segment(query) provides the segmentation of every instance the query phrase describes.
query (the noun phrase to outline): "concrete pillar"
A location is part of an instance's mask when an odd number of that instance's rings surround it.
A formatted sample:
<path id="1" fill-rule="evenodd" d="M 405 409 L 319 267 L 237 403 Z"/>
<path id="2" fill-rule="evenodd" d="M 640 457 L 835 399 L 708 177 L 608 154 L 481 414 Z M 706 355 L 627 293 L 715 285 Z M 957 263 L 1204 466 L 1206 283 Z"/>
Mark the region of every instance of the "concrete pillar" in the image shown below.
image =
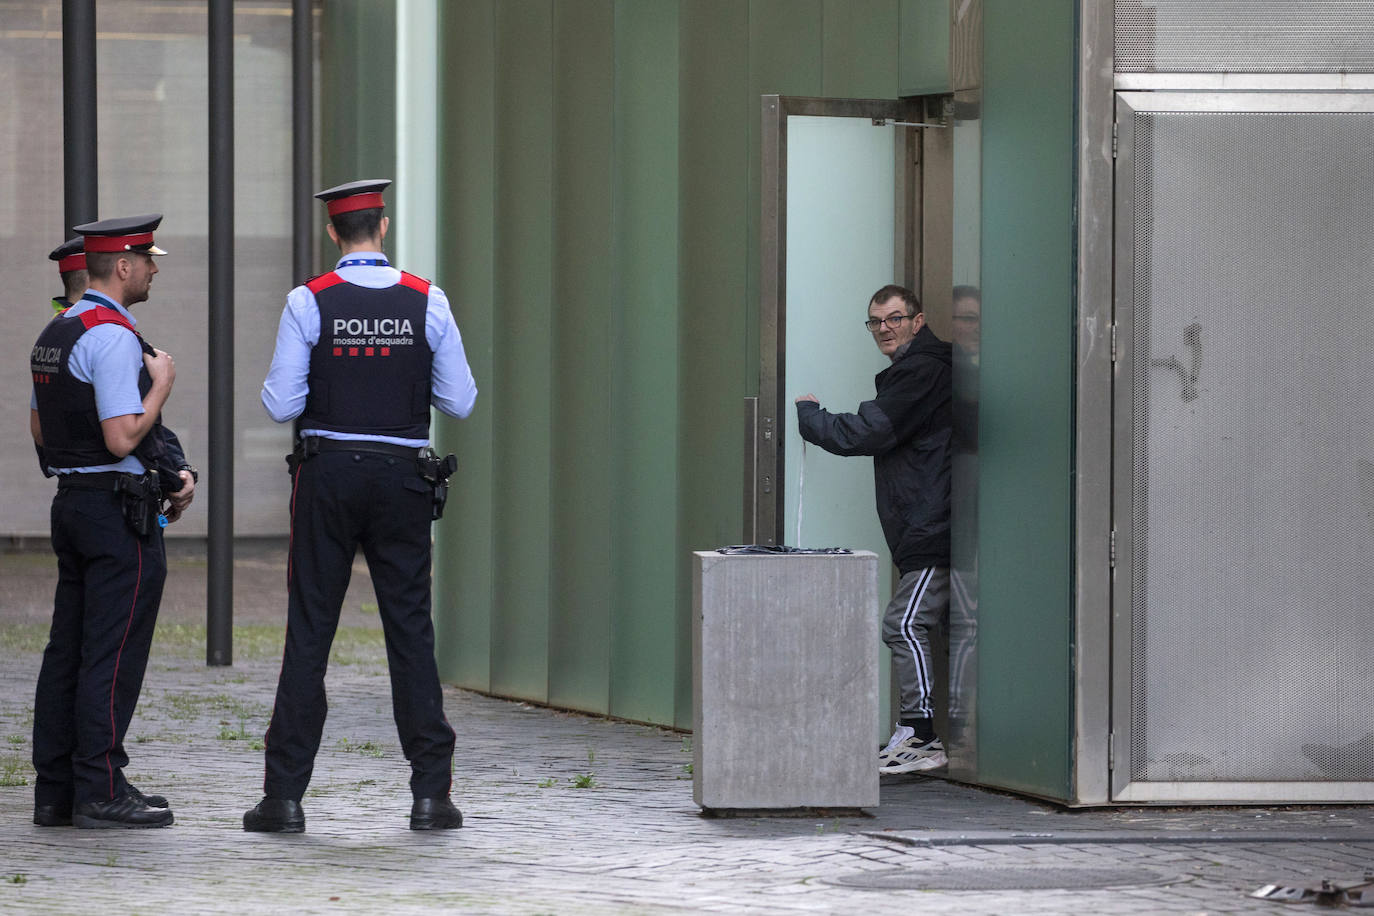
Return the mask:
<path id="1" fill-rule="evenodd" d="M 862 808 L 878 805 L 879 785 L 875 731 L 879 707 L 879 634 L 878 557 L 867 550 L 847 555 L 727 555 L 706 551 L 694 553 L 693 580 L 694 801 L 706 809 Z"/>

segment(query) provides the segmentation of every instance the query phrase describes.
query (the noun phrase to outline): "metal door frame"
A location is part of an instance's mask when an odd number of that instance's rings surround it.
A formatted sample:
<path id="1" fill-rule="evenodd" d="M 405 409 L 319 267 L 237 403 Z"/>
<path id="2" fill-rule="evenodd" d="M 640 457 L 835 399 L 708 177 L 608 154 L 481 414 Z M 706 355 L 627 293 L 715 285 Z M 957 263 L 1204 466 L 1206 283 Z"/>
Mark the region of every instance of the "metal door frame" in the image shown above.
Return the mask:
<path id="1" fill-rule="evenodd" d="M 1202 91 L 1116 92 L 1115 134 L 1117 139 L 1114 210 L 1116 375 L 1112 401 L 1113 474 L 1112 497 L 1115 555 L 1112 595 L 1112 648 L 1111 701 L 1113 720 L 1113 746 L 1110 801 L 1129 803 L 1236 803 L 1240 802 L 1341 803 L 1374 801 L 1374 781 L 1132 781 L 1131 731 L 1133 710 L 1132 657 L 1132 531 L 1134 487 L 1134 355 L 1132 346 L 1134 313 L 1134 183 L 1135 143 L 1132 114 L 1136 112 L 1190 112 L 1245 113 L 1253 112 L 1374 113 L 1374 93 L 1332 92 L 1222 92 Z"/>
<path id="2" fill-rule="evenodd" d="M 794 115 L 865 119 L 911 123 L 920 122 L 921 100 L 847 99 L 762 95 L 759 342 L 760 354 L 757 401 L 746 399 L 747 435 L 743 538 L 745 543 L 783 544 L 784 416 L 784 394 L 778 381 L 785 369 L 786 315 L 786 222 L 788 117 Z M 911 255 L 913 241 L 919 237 L 914 207 L 910 206 L 920 179 L 909 150 L 916 128 L 899 130 L 895 144 L 897 199 L 894 233 L 894 258 L 908 287 L 914 288 L 917 268 Z"/>

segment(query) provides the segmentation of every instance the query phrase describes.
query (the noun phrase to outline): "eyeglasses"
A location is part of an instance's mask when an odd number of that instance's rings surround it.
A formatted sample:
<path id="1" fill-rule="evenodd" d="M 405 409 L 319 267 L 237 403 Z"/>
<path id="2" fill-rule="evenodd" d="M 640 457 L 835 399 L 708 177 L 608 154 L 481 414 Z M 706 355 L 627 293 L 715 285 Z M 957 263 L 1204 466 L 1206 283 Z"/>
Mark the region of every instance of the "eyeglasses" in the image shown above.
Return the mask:
<path id="1" fill-rule="evenodd" d="M 880 328 L 884 326 L 893 330 L 900 328 L 901 324 L 904 320 L 910 320 L 915 316 L 902 314 L 883 319 L 871 318 L 864 322 L 864 326 L 871 332 L 877 332 Z"/>

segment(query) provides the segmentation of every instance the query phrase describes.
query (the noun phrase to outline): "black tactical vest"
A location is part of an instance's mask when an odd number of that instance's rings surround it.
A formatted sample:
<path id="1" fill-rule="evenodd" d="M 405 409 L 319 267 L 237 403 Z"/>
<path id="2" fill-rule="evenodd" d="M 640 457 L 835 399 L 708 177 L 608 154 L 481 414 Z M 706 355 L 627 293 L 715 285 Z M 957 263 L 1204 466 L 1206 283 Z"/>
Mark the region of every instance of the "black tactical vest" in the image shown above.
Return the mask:
<path id="1" fill-rule="evenodd" d="M 56 468 L 88 467 L 119 463 L 120 459 L 106 449 L 97 408 L 94 386 L 71 375 L 69 360 L 73 348 L 85 331 L 100 324 L 116 324 L 136 334 L 129 322 L 114 309 L 99 305 L 74 317 L 67 317 L 65 313 L 55 316 L 44 329 L 31 353 L 31 369 L 47 465 Z M 140 364 L 138 383 L 140 397 L 146 396 L 151 386 L 151 378 Z"/>
<path id="2" fill-rule="evenodd" d="M 301 427 L 347 433 L 429 440 L 432 356 L 424 331 L 430 282 L 403 272 L 397 285 L 379 290 L 350 284 L 333 272 L 317 277 L 305 285 L 314 293 L 320 316 L 320 334 L 311 354 L 306 405 L 300 420 Z"/>

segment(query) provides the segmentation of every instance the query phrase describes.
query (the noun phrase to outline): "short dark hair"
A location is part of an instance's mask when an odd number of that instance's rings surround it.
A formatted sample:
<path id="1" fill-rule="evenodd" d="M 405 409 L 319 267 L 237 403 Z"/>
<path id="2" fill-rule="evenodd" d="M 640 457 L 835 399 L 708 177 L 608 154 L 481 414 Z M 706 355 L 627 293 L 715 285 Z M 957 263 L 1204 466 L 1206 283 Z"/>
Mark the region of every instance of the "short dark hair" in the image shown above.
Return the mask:
<path id="1" fill-rule="evenodd" d="M 382 208 L 370 208 L 336 214 L 330 218 L 341 243 L 355 244 L 377 237 L 380 233 L 380 225 L 383 212 Z"/>
<path id="2" fill-rule="evenodd" d="M 895 297 L 901 298 L 908 310 L 908 314 L 913 316 L 922 312 L 922 306 L 916 294 L 903 286 L 890 284 L 879 289 L 870 299 L 870 305 L 884 303 Z"/>
<path id="3" fill-rule="evenodd" d="M 66 297 L 69 301 L 74 301 L 89 287 L 89 280 L 88 269 L 79 269 L 60 273 Z"/>
<path id="4" fill-rule="evenodd" d="M 952 300 L 956 301 L 962 299 L 972 299 L 976 301 L 981 305 L 981 294 L 978 287 L 970 285 L 958 285 L 953 288 Z"/>
<path id="5" fill-rule="evenodd" d="M 127 252 L 88 252 L 86 257 L 87 263 L 87 270 L 90 278 L 102 280 L 107 280 L 112 276 L 115 266 L 120 259 L 127 257 Z"/>

